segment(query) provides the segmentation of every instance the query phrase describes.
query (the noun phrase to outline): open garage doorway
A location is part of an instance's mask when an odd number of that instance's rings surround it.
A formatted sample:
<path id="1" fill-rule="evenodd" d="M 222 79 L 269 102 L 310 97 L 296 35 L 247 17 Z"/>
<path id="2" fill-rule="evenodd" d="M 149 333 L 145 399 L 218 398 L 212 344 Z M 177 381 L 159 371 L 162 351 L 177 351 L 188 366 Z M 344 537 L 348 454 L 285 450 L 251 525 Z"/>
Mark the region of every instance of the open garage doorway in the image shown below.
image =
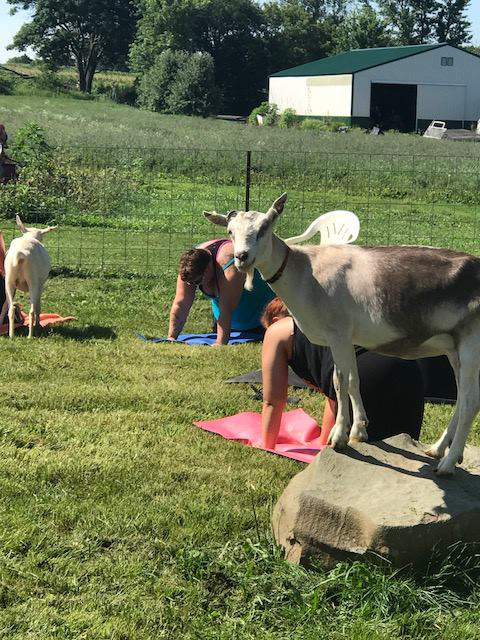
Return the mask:
<path id="1" fill-rule="evenodd" d="M 385 130 L 390 129 L 395 129 L 402 132 L 410 132 L 416 130 L 417 97 L 417 85 L 403 84 L 372 83 L 371 88 L 370 117 L 373 125 L 376 125 Z"/>

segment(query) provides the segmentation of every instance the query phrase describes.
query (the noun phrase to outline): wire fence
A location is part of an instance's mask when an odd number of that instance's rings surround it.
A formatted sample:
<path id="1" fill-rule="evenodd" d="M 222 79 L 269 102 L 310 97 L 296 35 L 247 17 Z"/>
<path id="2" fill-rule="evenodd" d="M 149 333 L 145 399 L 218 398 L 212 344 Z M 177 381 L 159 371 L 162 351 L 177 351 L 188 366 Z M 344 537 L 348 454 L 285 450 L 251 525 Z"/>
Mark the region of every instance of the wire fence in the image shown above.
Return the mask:
<path id="1" fill-rule="evenodd" d="M 246 208 L 265 212 L 276 197 L 287 190 L 289 197 L 286 209 L 277 226 L 278 235 L 285 237 L 300 234 L 314 218 L 332 209 L 353 210 L 361 220 L 360 244 L 424 244 L 454 248 L 474 253 L 480 252 L 479 220 L 480 190 L 480 156 L 423 156 L 399 154 L 298 152 L 285 154 L 280 151 L 249 151 L 165 149 L 72 148 L 55 150 L 48 160 L 20 170 L 20 180 L 0 186 L 0 226 L 8 241 L 15 235 L 14 218 L 17 212 L 30 224 L 59 224 L 58 230 L 46 238 L 53 265 L 60 268 L 158 273 L 176 266 L 182 250 L 219 235 L 219 228 L 211 225 L 202 214 L 203 210 L 227 211 Z"/>

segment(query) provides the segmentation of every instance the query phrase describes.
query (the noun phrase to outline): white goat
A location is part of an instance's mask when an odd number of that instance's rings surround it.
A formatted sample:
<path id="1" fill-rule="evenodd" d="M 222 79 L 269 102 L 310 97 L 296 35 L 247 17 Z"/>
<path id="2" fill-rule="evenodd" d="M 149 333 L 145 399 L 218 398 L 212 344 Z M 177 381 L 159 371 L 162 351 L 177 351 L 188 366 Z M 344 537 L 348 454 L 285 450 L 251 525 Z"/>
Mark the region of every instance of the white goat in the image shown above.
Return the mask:
<path id="1" fill-rule="evenodd" d="M 382 354 L 411 359 L 447 354 L 455 373 L 458 390 L 457 405 L 448 427 L 427 454 L 440 460 L 437 471 L 440 475 L 452 474 L 457 462 L 461 462 L 466 441 L 472 422 L 480 407 L 480 259 L 464 253 L 422 246 L 401 246 L 367 247 L 345 245 L 290 247 L 273 233 L 273 224 L 284 208 L 288 194 L 282 194 L 265 214 L 253 211 L 232 211 L 225 216 L 212 212 L 203 212 L 211 222 L 227 227 L 234 246 L 235 266 L 247 275 L 247 284 L 251 279 L 254 267 L 285 302 L 298 325 L 312 343 L 330 346 L 335 364 L 333 380 L 338 402 L 336 422 L 329 441 L 335 449 L 345 446 L 348 440 L 350 422 L 348 395 L 352 402 L 353 420 L 350 436 L 351 441 L 367 441 L 367 419 L 360 394 L 354 344 Z"/>
<path id="2" fill-rule="evenodd" d="M 9 329 L 9 337 L 14 338 L 14 319 L 15 309 L 13 301 L 17 289 L 29 293 L 31 303 L 29 315 L 29 337 L 33 337 L 33 327 L 39 325 L 40 303 L 43 288 L 50 271 L 50 261 L 47 251 L 43 245 L 43 236 L 58 227 L 48 227 L 44 229 L 26 228 L 17 214 L 16 222 L 23 235 L 13 240 L 5 257 L 5 287 L 6 299 L 0 314 L 0 325 L 4 322 L 6 312 L 8 307 Z"/>

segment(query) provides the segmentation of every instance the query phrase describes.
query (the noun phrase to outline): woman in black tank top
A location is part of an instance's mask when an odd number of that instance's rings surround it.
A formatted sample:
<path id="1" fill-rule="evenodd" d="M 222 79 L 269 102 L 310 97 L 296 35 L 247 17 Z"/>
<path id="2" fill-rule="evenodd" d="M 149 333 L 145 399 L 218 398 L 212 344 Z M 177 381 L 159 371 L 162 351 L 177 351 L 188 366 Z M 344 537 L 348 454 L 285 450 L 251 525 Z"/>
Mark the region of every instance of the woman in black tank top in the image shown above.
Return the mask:
<path id="1" fill-rule="evenodd" d="M 276 298 L 267 308 L 264 317 L 264 326 L 268 327 L 262 349 L 263 406 L 262 419 L 263 445 L 267 448 L 274 448 L 287 395 L 288 366 L 310 386 L 323 393 L 327 399 L 321 430 L 330 430 L 335 422 L 336 410 L 336 396 L 333 384 L 333 358 L 330 348 L 312 344 L 295 324 L 284 304 Z M 360 384 L 360 390 L 369 422 L 367 430 L 370 441 L 381 440 L 400 433 L 406 433 L 418 440 L 423 418 L 425 395 L 425 382 L 418 361 L 383 356 L 356 346 L 356 353 Z M 430 365 L 434 370 L 438 370 L 443 387 L 452 395 L 453 371 L 441 368 L 442 362 Z M 439 361 L 438 357 L 426 360 Z"/>

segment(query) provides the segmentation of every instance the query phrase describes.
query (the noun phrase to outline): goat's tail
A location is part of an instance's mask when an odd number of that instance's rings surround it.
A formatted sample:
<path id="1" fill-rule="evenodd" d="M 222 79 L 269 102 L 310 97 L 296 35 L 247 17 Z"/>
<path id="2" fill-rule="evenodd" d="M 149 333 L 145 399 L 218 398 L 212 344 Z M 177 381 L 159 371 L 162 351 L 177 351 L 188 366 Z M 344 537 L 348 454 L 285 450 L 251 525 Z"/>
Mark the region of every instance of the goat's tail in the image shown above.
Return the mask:
<path id="1" fill-rule="evenodd" d="M 13 267 L 15 268 L 24 261 L 26 257 L 25 254 L 20 251 L 14 255 L 12 263 Z"/>

